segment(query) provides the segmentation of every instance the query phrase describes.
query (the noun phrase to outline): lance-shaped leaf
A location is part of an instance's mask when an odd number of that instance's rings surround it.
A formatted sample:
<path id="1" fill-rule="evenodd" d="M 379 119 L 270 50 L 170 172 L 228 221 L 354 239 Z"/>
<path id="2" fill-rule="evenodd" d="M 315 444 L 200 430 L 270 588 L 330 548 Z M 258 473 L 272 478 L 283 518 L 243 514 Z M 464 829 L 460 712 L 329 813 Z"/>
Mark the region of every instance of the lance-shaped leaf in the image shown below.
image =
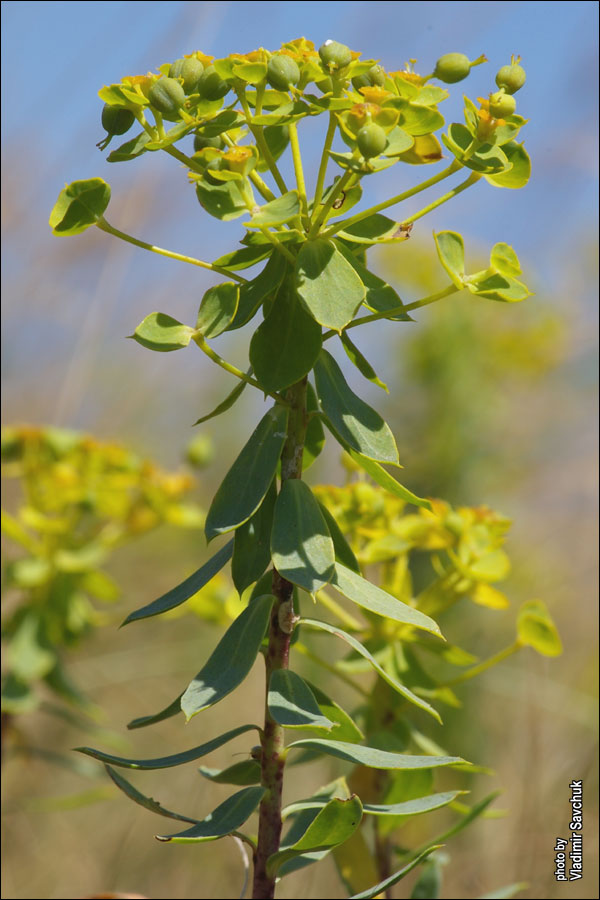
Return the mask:
<path id="1" fill-rule="evenodd" d="M 439 721 L 441 720 L 436 710 L 422 698 L 418 696 L 388 673 L 356 638 L 339 628 L 328 623 L 302 617 L 301 624 L 327 632 L 340 638 L 348 644 L 360 655 L 367 660 L 374 670 L 395 690 L 407 700 L 430 714 Z"/>
<path id="2" fill-rule="evenodd" d="M 286 437 L 288 411 L 286 407 L 275 405 L 262 419 L 225 477 L 214 498 L 207 516 L 205 530 L 207 541 L 212 540 L 216 535 L 230 531 L 238 527 L 248 520 L 257 510 L 272 482 Z"/>
<path id="3" fill-rule="evenodd" d="M 214 810 L 204 819 L 185 831 L 172 835 L 157 835 L 157 840 L 165 842 L 186 843 L 211 841 L 232 833 L 241 827 L 258 806 L 265 792 L 265 788 L 261 786 L 245 788 L 231 796 Z"/>
<path id="4" fill-rule="evenodd" d="M 288 669 L 280 669 L 273 672 L 270 679 L 267 700 L 269 712 L 274 721 L 285 727 L 294 728 L 307 728 L 331 729 L 334 724 L 323 715 L 311 690 L 301 677 Z"/>
<path id="5" fill-rule="evenodd" d="M 136 718 L 127 724 L 127 728 L 131 730 L 151 725 L 175 716 L 181 712 L 181 698 L 184 694 L 181 694 L 166 707 L 157 713 Z"/>
<path id="6" fill-rule="evenodd" d="M 351 743 L 319 738 L 308 738 L 291 743 L 288 748 L 308 748 L 370 768 L 390 770 L 416 770 L 426 768 L 435 768 L 460 764 L 465 764 L 465 760 L 458 757 L 452 757 L 418 756 L 395 753 Z"/>
<path id="7" fill-rule="evenodd" d="M 247 385 L 247 381 L 239 381 L 235 388 L 230 392 L 224 400 L 215 407 L 212 411 L 198 419 L 193 426 L 201 424 L 211 419 L 220 415 L 230 409 L 235 403 L 240 396 Z M 250 369 L 247 374 L 251 374 L 251 369 Z"/>
<path id="8" fill-rule="evenodd" d="M 398 453 L 395 441 L 391 431 L 380 415 L 354 393 L 347 383 L 338 364 L 327 351 L 322 350 L 315 365 L 315 374 L 317 394 L 324 412 L 335 436 L 344 446 L 348 446 L 371 459 L 398 464 Z"/>
<path id="9" fill-rule="evenodd" d="M 289 805 L 282 812 L 282 818 L 292 818 L 292 823 L 280 845 L 281 850 L 292 846 L 301 839 L 320 811 L 331 799 L 336 798 L 344 800 L 350 799 L 351 793 L 344 777 L 340 777 L 329 784 L 322 787 L 307 801 L 300 801 Z M 332 848 L 307 852 L 300 856 L 293 857 L 282 864 L 277 873 L 280 878 L 314 863 L 322 859 L 330 853 Z M 321 805 L 314 807 L 311 802 L 316 800 Z"/>
<path id="10" fill-rule="evenodd" d="M 276 873 L 283 863 L 293 858 L 317 851 L 330 850 L 346 841 L 359 826 L 362 818 L 362 805 L 359 797 L 353 796 L 347 800 L 336 798 L 332 799 L 319 813 L 308 827 L 303 836 L 292 845 L 281 850 L 270 856 L 267 862 L 267 871 L 272 875 Z"/>
<path id="11" fill-rule="evenodd" d="M 246 588 L 258 580 L 265 571 L 271 560 L 270 542 L 276 496 L 278 495 L 274 479 L 259 508 L 250 519 L 235 531 L 232 565 L 232 579 L 240 596 Z"/>
<path id="12" fill-rule="evenodd" d="M 322 331 L 320 325 L 304 309 L 295 290 L 293 280 L 290 276 L 283 281 L 270 311 L 253 336 L 250 345 L 250 361 L 261 386 L 268 391 L 281 391 L 300 380 L 312 369 L 321 349 L 322 343 Z"/>
<path id="13" fill-rule="evenodd" d="M 313 241 L 306 241 L 302 246 L 296 262 L 296 288 L 303 302 L 315 320 L 322 325 L 340 332 L 350 322 L 365 296 L 365 287 L 354 269 L 346 260 L 332 241 L 320 238 Z"/>
<path id="14" fill-rule="evenodd" d="M 390 318 L 400 321 L 412 321 L 410 316 L 402 311 L 403 303 L 396 291 L 385 281 L 371 272 L 344 244 L 338 241 L 336 245 L 346 260 L 355 270 L 365 287 L 364 305 L 375 312 L 385 312 L 393 310 L 401 310 Z"/>
<path id="15" fill-rule="evenodd" d="M 562 654 L 562 646 L 559 634 L 546 606 L 542 601 L 533 600 L 523 604 L 519 611 L 517 626 L 519 642 L 534 649 L 543 656 L 554 657 Z"/>
<path id="16" fill-rule="evenodd" d="M 341 336 L 342 345 L 348 357 L 365 378 L 380 387 L 387 393 L 390 393 L 387 385 L 379 378 L 371 365 L 358 348 L 349 337 L 346 330 Z"/>
<path id="17" fill-rule="evenodd" d="M 228 329 L 230 331 L 238 329 L 251 320 L 265 300 L 273 296 L 279 287 L 286 271 L 286 259 L 278 252 L 273 252 L 270 244 L 269 251 L 271 255 L 263 270 L 256 278 L 241 285 L 239 302 L 236 314 Z M 252 232 L 251 236 L 255 236 Z"/>
<path id="18" fill-rule="evenodd" d="M 228 328 L 235 316 L 239 300 L 239 285 L 232 282 L 224 282 L 207 290 L 202 299 L 197 318 L 196 328 L 206 338 L 215 338 Z"/>
<path id="19" fill-rule="evenodd" d="M 224 769 L 217 769 L 200 766 L 198 770 L 203 777 L 215 783 L 224 784 L 231 784 L 240 786 L 244 786 L 261 783 L 261 768 L 260 763 L 253 759 L 248 759 L 236 763 Z"/>
<path id="20" fill-rule="evenodd" d="M 101 177 L 73 182 L 62 190 L 49 216 L 49 224 L 56 236 L 69 236 L 79 234 L 100 220 L 110 201 L 111 191 L 110 187 Z"/>
<path id="21" fill-rule="evenodd" d="M 328 528 L 317 501 L 306 483 L 298 479 L 291 479 L 284 482 L 276 501 L 271 539 L 271 556 L 275 567 L 282 576 L 313 594 L 326 585 L 334 574 L 335 554 L 334 547 Z"/>
<path id="22" fill-rule="evenodd" d="M 388 473 L 383 467 L 373 460 L 355 451 L 348 446 L 347 451 L 354 461 L 358 463 L 370 476 L 375 482 L 392 494 L 398 497 L 408 503 L 427 509 L 431 509 L 430 501 L 419 497 L 406 488 Z"/>
<path id="23" fill-rule="evenodd" d="M 79 747 L 74 749 L 109 765 L 127 768 L 143 770 L 151 770 L 175 767 L 201 758 L 242 734 L 252 730 L 261 731 L 258 725 L 241 725 L 203 744 L 184 752 L 164 757 L 149 759 L 131 759 L 112 755 L 87 747 Z"/>
<path id="24" fill-rule="evenodd" d="M 189 599 L 203 587 L 224 567 L 233 554 L 234 541 L 229 541 L 209 560 L 194 573 L 177 586 L 151 603 L 129 614 L 123 623 L 125 625 L 131 622 L 161 614 L 177 607 Z"/>
<path id="25" fill-rule="evenodd" d="M 326 506 L 319 502 L 319 506 L 328 528 L 333 542 L 336 561 L 341 563 L 345 566 L 357 573 L 360 574 L 360 566 L 351 548 L 340 529 L 335 519 Z"/>
<path id="26" fill-rule="evenodd" d="M 112 163 L 131 160 L 139 156 L 147 150 L 146 146 L 152 139 L 150 135 L 143 130 L 140 134 L 121 145 L 116 149 L 110 152 L 106 161 Z"/>
<path id="27" fill-rule="evenodd" d="M 133 334 L 129 336 L 145 348 L 160 352 L 169 352 L 187 347 L 194 333 L 194 329 L 181 323 L 169 315 L 157 311 L 148 315 L 138 326 Z"/>
<path id="28" fill-rule="evenodd" d="M 448 231 L 433 234 L 439 259 L 443 267 L 456 287 L 460 289 L 464 287 L 463 281 L 465 274 L 465 264 L 464 243 L 461 235 L 457 233 Z"/>
<path id="29" fill-rule="evenodd" d="M 514 189 L 518 189 L 524 186 L 529 180 L 531 172 L 531 164 L 530 159 L 522 144 L 512 141 L 502 147 L 511 167 L 505 172 L 484 175 L 487 181 L 494 186 Z"/>
<path id="30" fill-rule="evenodd" d="M 299 196 L 297 190 L 292 190 L 260 207 L 256 208 L 249 222 L 244 223 L 245 227 L 250 228 L 259 228 L 280 226 L 291 221 L 300 214 Z"/>
<path id="31" fill-rule="evenodd" d="M 319 411 L 319 406 L 315 390 L 309 381 L 307 387 L 307 411 L 309 415 L 309 419 L 306 432 L 302 461 L 302 468 L 305 472 L 320 454 L 325 444 L 325 435 L 320 416 L 316 415 Z"/>
<path id="32" fill-rule="evenodd" d="M 464 791 L 454 791 L 452 792 L 438 793 L 402 802 L 391 804 L 364 804 L 364 814 L 380 816 L 410 816 L 424 814 L 444 807 L 453 802 Z"/>
<path id="33" fill-rule="evenodd" d="M 132 800 L 150 811 L 165 817 L 195 824 L 198 820 L 168 810 L 161 806 L 159 802 L 141 793 L 129 782 L 109 765 L 105 765 L 106 771 L 116 786 Z"/>
<path id="34" fill-rule="evenodd" d="M 398 622 L 419 628 L 441 637 L 441 632 L 436 622 L 431 618 L 420 611 L 404 603 L 341 564 L 336 563 L 334 576 L 331 581 L 331 585 L 350 600 L 370 611 Z"/>
<path id="35" fill-rule="evenodd" d="M 429 847 L 404 867 L 400 870 L 372 887 L 366 890 L 352 896 L 349 900 L 372 900 L 384 894 L 390 888 L 401 880 L 415 868 L 435 850 L 439 848 L 440 844 Z"/>
<path id="36" fill-rule="evenodd" d="M 254 663 L 268 624 L 274 599 L 272 595 L 264 595 L 255 599 L 238 617 L 231 625 L 202 669 L 192 681 L 182 696 L 181 707 L 188 721 L 202 710 L 217 703 L 231 692 L 246 678 Z"/>
<path id="37" fill-rule="evenodd" d="M 307 681 L 308 686 L 312 692 L 317 702 L 321 714 L 333 723 L 333 728 L 330 735 L 336 739 L 352 743 L 364 740 L 364 735 L 348 713 L 318 687 Z"/>

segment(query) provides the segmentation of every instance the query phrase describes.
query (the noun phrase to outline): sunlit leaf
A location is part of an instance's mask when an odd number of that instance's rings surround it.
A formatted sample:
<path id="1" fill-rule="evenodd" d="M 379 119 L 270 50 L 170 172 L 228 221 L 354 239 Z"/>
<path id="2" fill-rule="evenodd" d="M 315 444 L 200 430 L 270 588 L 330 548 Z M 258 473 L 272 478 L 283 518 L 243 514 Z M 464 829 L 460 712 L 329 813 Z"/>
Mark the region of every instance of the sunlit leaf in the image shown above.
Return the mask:
<path id="1" fill-rule="evenodd" d="M 545 604 L 537 599 L 525 603 L 521 606 L 518 617 L 517 626 L 518 638 L 521 644 L 531 647 L 543 656 L 554 657 L 562 654 L 562 644 L 556 627 Z"/>
<path id="2" fill-rule="evenodd" d="M 495 174 L 489 174 L 485 176 L 487 181 L 494 186 L 515 189 L 523 187 L 529 180 L 531 172 L 531 164 L 530 159 L 522 144 L 514 142 L 507 143 L 502 148 L 506 156 L 511 167 L 508 171 Z"/>
<path id="3" fill-rule="evenodd" d="M 244 223 L 245 227 L 252 228 L 259 228 L 279 226 L 290 222 L 300 214 L 299 196 L 297 190 L 292 190 L 256 209 L 253 213 L 249 222 Z"/>
<path id="4" fill-rule="evenodd" d="M 465 273 L 464 243 L 461 235 L 457 233 L 448 231 L 434 233 L 434 238 L 438 256 L 442 265 L 457 288 L 461 289 L 464 287 L 463 280 Z"/>
<path id="5" fill-rule="evenodd" d="M 328 528 L 317 501 L 306 483 L 298 479 L 289 479 L 283 483 L 275 505 L 271 543 L 271 553 L 274 566 L 283 577 L 311 593 L 315 593 L 327 584 L 333 575 L 335 559 L 334 547 Z"/>
<path id="6" fill-rule="evenodd" d="M 462 758 L 454 757 L 420 756 L 401 754 L 355 744 L 320 738 L 306 738 L 289 744 L 289 748 L 308 748 L 361 765 L 376 769 L 403 770 L 416 770 L 426 768 L 435 768 L 466 763 Z"/>
<path id="7" fill-rule="evenodd" d="M 388 386 L 379 378 L 371 365 L 361 352 L 351 340 L 348 335 L 347 331 L 344 331 L 341 336 L 342 345 L 348 357 L 365 378 L 380 387 L 389 394 Z"/>
<path id="8" fill-rule="evenodd" d="M 156 835 L 157 839 L 164 842 L 185 843 L 210 841 L 234 832 L 243 825 L 259 804 L 265 792 L 262 786 L 246 787 L 230 797 L 209 814 L 206 818 L 185 831 L 172 835 Z"/>
<path id="9" fill-rule="evenodd" d="M 228 328 L 235 316 L 239 301 L 239 285 L 232 282 L 224 282 L 208 289 L 203 296 L 197 318 L 196 327 L 206 339 L 215 338 Z"/>
<path id="10" fill-rule="evenodd" d="M 270 715 L 280 725 L 290 728 L 316 728 L 330 730 L 334 723 L 324 717 L 310 688 L 300 676 L 288 669 L 279 669 L 272 672 L 269 684 L 267 702 Z"/>
<path id="11" fill-rule="evenodd" d="M 349 900 L 371 900 L 385 894 L 383 893 L 401 880 L 407 875 L 436 849 L 439 849 L 439 844 L 428 848 L 400 870 L 366 891 L 353 895 Z"/>
<path id="12" fill-rule="evenodd" d="M 320 238 L 313 241 L 306 241 L 302 246 L 298 255 L 296 266 L 296 288 L 305 306 L 316 321 L 323 326 L 340 331 L 350 322 L 365 296 L 365 287 L 353 268 L 346 260 L 332 241 Z"/>
<path id="13" fill-rule="evenodd" d="M 49 224 L 56 236 L 69 236 L 78 234 L 95 224 L 101 219 L 110 202 L 111 188 L 101 177 L 73 182 L 65 187 L 61 192 L 50 214 Z"/>
<path id="14" fill-rule="evenodd" d="M 198 425 L 220 415 L 228 410 L 233 406 L 244 390 L 248 382 L 240 380 L 233 390 L 229 393 L 225 399 L 215 407 L 212 411 L 198 419 L 193 425 Z"/>
<path id="15" fill-rule="evenodd" d="M 194 329 L 181 323 L 167 314 L 156 312 L 148 315 L 138 326 L 131 338 L 144 347 L 151 350 L 162 352 L 169 352 L 187 347 L 194 333 Z"/>

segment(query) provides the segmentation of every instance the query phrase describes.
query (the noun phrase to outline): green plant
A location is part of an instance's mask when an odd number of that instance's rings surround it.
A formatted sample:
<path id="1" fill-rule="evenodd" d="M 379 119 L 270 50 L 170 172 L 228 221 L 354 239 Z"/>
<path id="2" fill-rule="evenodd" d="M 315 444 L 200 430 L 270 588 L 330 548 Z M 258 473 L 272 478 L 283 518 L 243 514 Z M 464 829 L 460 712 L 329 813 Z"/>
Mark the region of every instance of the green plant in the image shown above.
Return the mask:
<path id="1" fill-rule="evenodd" d="M 111 190 L 101 178 L 75 182 L 62 191 L 49 219 L 56 236 L 79 234 L 91 225 L 142 248 L 219 273 L 229 279 L 204 293 L 195 326 L 183 324 L 161 311 L 149 314 L 131 336 L 144 347 L 164 353 L 195 344 L 214 362 L 238 379 L 237 387 L 199 423 L 229 410 L 249 384 L 274 401 L 243 447 L 213 499 L 204 525 L 208 542 L 232 531 L 235 535 L 186 582 L 126 618 L 129 623 L 172 610 L 190 598 L 231 560 L 233 580 L 243 607 L 200 672 L 167 708 L 129 723 L 136 729 L 184 712 L 187 720 L 226 697 L 245 679 L 260 653 L 266 665 L 265 716 L 261 725 L 244 724 L 191 750 L 159 759 L 131 760 L 83 747 L 84 752 L 105 762 L 115 783 L 134 800 L 160 814 L 190 823 L 186 830 L 159 839 L 177 842 L 204 842 L 231 835 L 251 846 L 254 863 L 253 898 L 273 897 L 277 878 L 355 840 L 363 815 L 374 812 L 340 779 L 284 810 L 293 822 L 282 843 L 282 786 L 286 764 L 325 754 L 380 772 L 409 774 L 415 785 L 424 771 L 469 765 L 429 744 L 416 756 L 403 751 L 420 747 L 410 728 L 406 744 L 362 745 L 363 734 L 345 711 L 289 667 L 290 653 L 312 630 L 343 639 L 395 691 L 394 715 L 440 718 L 424 685 L 399 665 L 392 676 L 362 642 L 328 621 L 299 615 L 306 595 L 323 597 L 328 586 L 361 612 L 336 604 L 369 642 L 375 635 L 409 660 L 413 643 L 423 642 L 443 653 L 436 605 L 369 582 L 339 524 L 301 477 L 325 445 L 324 426 L 362 472 L 395 498 L 435 514 L 436 505 L 404 488 L 384 466 L 399 466 L 394 436 L 380 415 L 351 390 L 338 364 L 323 344 L 338 338 L 351 363 L 371 382 L 384 386 L 349 335 L 350 329 L 379 320 L 411 322 L 411 312 L 465 289 L 478 298 L 514 303 L 528 297 L 515 251 L 506 243 L 495 244 L 486 269 L 466 275 L 463 239 L 452 230 L 435 234 L 436 251 L 449 280 L 445 289 L 405 304 L 391 285 L 367 268 L 366 251 L 374 245 L 405 242 L 415 222 L 483 179 L 497 187 L 519 188 L 529 180 L 530 160 L 516 138 L 526 120 L 515 113 L 496 119 L 493 104 L 465 99 L 465 124 L 452 123 L 441 140 L 454 159 L 443 171 L 374 206 L 347 216 L 362 197 L 362 180 L 399 163 L 418 165 L 437 163 L 443 156 L 436 134 L 445 124 L 437 106 L 449 96 L 445 88 L 429 83 L 436 77 L 449 84 L 464 79 L 474 64 L 461 54 L 443 56 L 430 76 L 421 77 L 410 69 L 390 73 L 333 40 L 317 50 L 303 38 L 272 54 L 263 49 L 216 60 L 195 53 L 205 69 L 188 97 L 169 63 L 159 67 L 159 75 L 129 77 L 98 92 L 104 103 L 133 112 L 142 132 L 108 155 L 111 163 L 161 149 L 185 165 L 202 209 L 221 221 L 246 216 L 243 244 L 211 263 L 157 247 L 119 231 L 104 218 Z M 251 730 L 261 739 L 243 765 L 218 773 L 220 781 L 243 786 L 202 821 L 168 811 L 133 787 L 112 766 L 156 770 L 196 760 Z M 297 125 L 318 114 L 329 120 L 312 198 L 308 195 Z M 209 341 L 249 323 L 260 310 L 264 314 L 250 341 L 247 372 L 221 358 Z M 469 177 L 416 212 L 396 221 L 381 213 L 467 168 Z M 451 550 L 462 525 L 461 513 L 447 513 L 444 526 L 452 568 L 439 576 L 449 577 L 456 594 L 466 590 L 468 560 Z M 410 854 L 404 868 L 354 897 L 373 897 L 388 889 L 436 849 L 432 844 Z M 191 134 L 224 140 L 225 147 L 203 146 L 189 156 L 180 144 Z M 296 186 L 290 190 L 276 161 L 290 143 Z M 490 545 L 490 522 L 482 522 L 476 538 L 497 562 L 501 549 Z M 542 607 L 530 608 L 528 622 L 555 635 Z M 303 728 L 317 735 L 284 745 L 285 728 Z M 258 807 L 258 838 L 239 830 Z M 238 273 L 263 261 L 264 269 L 249 281 Z M 383 803 L 376 815 L 397 816 L 398 804 Z M 343 173 L 327 186 L 329 162 L 341 167 Z M 429 782 L 418 802 L 430 804 Z M 164 114 L 177 123 L 165 132 Z M 270 172 L 272 186 L 266 184 L 259 172 Z M 338 134 L 347 149 L 333 149 Z M 477 807 L 461 823 L 468 824 L 477 813 Z"/>

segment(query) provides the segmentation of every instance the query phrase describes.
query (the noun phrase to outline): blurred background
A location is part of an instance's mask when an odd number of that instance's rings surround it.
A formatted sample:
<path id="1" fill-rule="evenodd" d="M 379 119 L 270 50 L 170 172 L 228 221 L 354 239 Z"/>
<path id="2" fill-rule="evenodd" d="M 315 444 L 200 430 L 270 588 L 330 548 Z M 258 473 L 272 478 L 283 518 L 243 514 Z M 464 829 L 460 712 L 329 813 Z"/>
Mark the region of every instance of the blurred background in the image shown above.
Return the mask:
<path id="1" fill-rule="evenodd" d="M 572 897 L 594 897 L 596 701 L 596 489 L 597 4 L 589 2 L 314 3 L 260 2 L 37 3 L 5 2 L 3 38 L 3 423 L 49 424 L 84 430 L 103 440 L 117 440 L 175 469 L 195 431 L 190 427 L 234 386 L 199 353 L 153 354 L 124 338 L 155 309 L 192 323 L 203 292 L 216 280 L 208 273 L 151 255 L 92 230 L 68 241 L 53 237 L 46 221 L 63 183 L 99 175 L 111 184 L 110 224 L 152 243 L 211 261 L 232 248 L 242 235 L 239 222 L 217 224 L 201 210 L 178 162 L 154 153 L 114 166 L 94 147 L 101 136 L 99 87 L 138 74 L 198 49 L 218 57 L 305 36 L 317 44 L 335 38 L 393 70 L 416 58 L 416 71 L 428 73 L 442 53 L 456 51 L 488 57 L 440 108 L 448 122 L 462 120 L 461 94 L 488 96 L 496 70 L 520 53 L 529 77 L 518 97 L 519 112 L 531 120 L 522 134 L 533 163 L 532 182 L 517 192 L 481 184 L 416 225 L 410 241 L 379 253 L 377 268 L 409 303 L 446 283 L 434 253 L 431 230 L 451 229 L 464 234 L 468 261 L 484 260 L 496 240 L 513 244 L 534 297 L 513 306 L 460 297 L 417 312 L 415 324 L 362 330 L 358 343 L 392 389 L 389 398 L 348 372 L 350 383 L 386 417 L 397 437 L 407 487 L 460 504 L 488 504 L 515 521 L 508 545 L 514 568 L 506 590 L 515 604 L 536 597 L 546 601 L 561 631 L 565 654 L 551 661 L 524 652 L 463 690 L 464 708 L 447 716 L 451 751 L 490 767 L 486 791 L 502 787 L 506 817 L 481 823 L 453 844 L 442 896 L 474 897 L 514 880 L 530 883 L 523 896 L 552 898 L 563 893 L 554 880 L 554 841 L 569 827 L 569 781 L 584 778 L 586 874 L 567 889 Z M 110 790 L 100 789 L 97 769 L 58 767 L 35 757 L 16 754 L 4 765 L 4 898 L 74 897 L 103 890 L 132 890 L 154 898 L 237 896 L 241 876 L 225 840 L 204 848 L 156 845 L 152 818 Z M 234 727 L 247 703 L 260 709 L 261 681 L 257 674 L 236 695 L 182 732 L 179 718 L 148 732 L 125 732 L 127 720 L 168 703 L 199 667 L 220 631 L 189 617 L 116 630 L 123 617 L 196 569 L 207 555 L 201 531 L 178 532 L 167 525 L 114 554 L 110 571 L 123 590 L 109 623 L 69 659 L 78 679 L 104 713 L 103 726 L 117 733 L 125 755 L 159 755 L 192 746 L 203 736 Z M 244 402 L 202 430 L 215 444 L 214 462 L 200 474 L 195 499 L 205 507 L 264 404 L 246 390 Z M 148 775 L 143 788 L 174 809 L 178 795 L 208 810 L 224 797 L 222 787 L 196 783 L 188 769 Z M 25 726 L 31 742 L 57 752 L 88 741 L 75 726 L 35 713 Z M 339 896 L 341 889 L 331 860 L 284 881 L 281 897 Z M 497 647 L 510 632 L 514 611 L 492 619 L 453 622 L 475 644 Z M 306 170 L 315 170 L 325 129 L 320 118 L 300 130 Z M 402 190 L 403 166 L 369 183 L 364 205 Z M 344 478 L 333 445 L 310 470 L 312 484 Z M 249 328 L 221 337 L 218 351 L 244 368 Z M 11 487 L 5 503 L 14 507 L 19 499 Z"/>

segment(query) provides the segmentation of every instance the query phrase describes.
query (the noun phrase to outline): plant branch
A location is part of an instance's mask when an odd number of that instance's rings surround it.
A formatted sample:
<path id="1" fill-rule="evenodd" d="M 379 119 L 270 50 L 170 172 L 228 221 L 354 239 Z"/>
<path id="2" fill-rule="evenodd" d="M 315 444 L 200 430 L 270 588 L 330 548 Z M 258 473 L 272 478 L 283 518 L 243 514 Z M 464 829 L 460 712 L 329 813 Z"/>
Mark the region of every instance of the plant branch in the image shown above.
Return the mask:
<path id="1" fill-rule="evenodd" d="M 247 99 L 243 90 L 238 92 L 238 98 L 242 106 L 246 119 L 247 124 L 265 161 L 266 162 L 281 193 L 287 193 L 288 189 L 284 180 L 281 175 L 264 137 L 261 126 L 252 125 L 252 114 Z"/>
<path id="2" fill-rule="evenodd" d="M 511 645 L 484 661 L 463 672 L 458 676 L 446 682 L 442 687 L 450 687 L 464 682 L 478 675 L 509 657 L 521 648 L 521 643 L 517 640 Z"/>
<path id="3" fill-rule="evenodd" d="M 329 152 L 331 149 L 337 126 L 337 120 L 334 113 L 330 112 L 328 129 L 326 135 L 315 190 L 313 204 L 313 211 L 317 209 L 321 202 L 329 159 Z"/>
<path id="4" fill-rule="evenodd" d="M 305 226 L 310 224 L 308 217 L 308 204 L 304 174 L 296 123 L 291 123 L 289 127 L 290 142 L 298 191 L 303 222 Z"/>
<path id="5" fill-rule="evenodd" d="M 416 213 L 402 221 L 402 226 L 408 225 L 423 217 L 436 208 L 461 193 L 469 187 L 476 183 L 481 179 L 482 175 L 473 171 L 468 178 L 451 191 L 443 195 Z"/>

